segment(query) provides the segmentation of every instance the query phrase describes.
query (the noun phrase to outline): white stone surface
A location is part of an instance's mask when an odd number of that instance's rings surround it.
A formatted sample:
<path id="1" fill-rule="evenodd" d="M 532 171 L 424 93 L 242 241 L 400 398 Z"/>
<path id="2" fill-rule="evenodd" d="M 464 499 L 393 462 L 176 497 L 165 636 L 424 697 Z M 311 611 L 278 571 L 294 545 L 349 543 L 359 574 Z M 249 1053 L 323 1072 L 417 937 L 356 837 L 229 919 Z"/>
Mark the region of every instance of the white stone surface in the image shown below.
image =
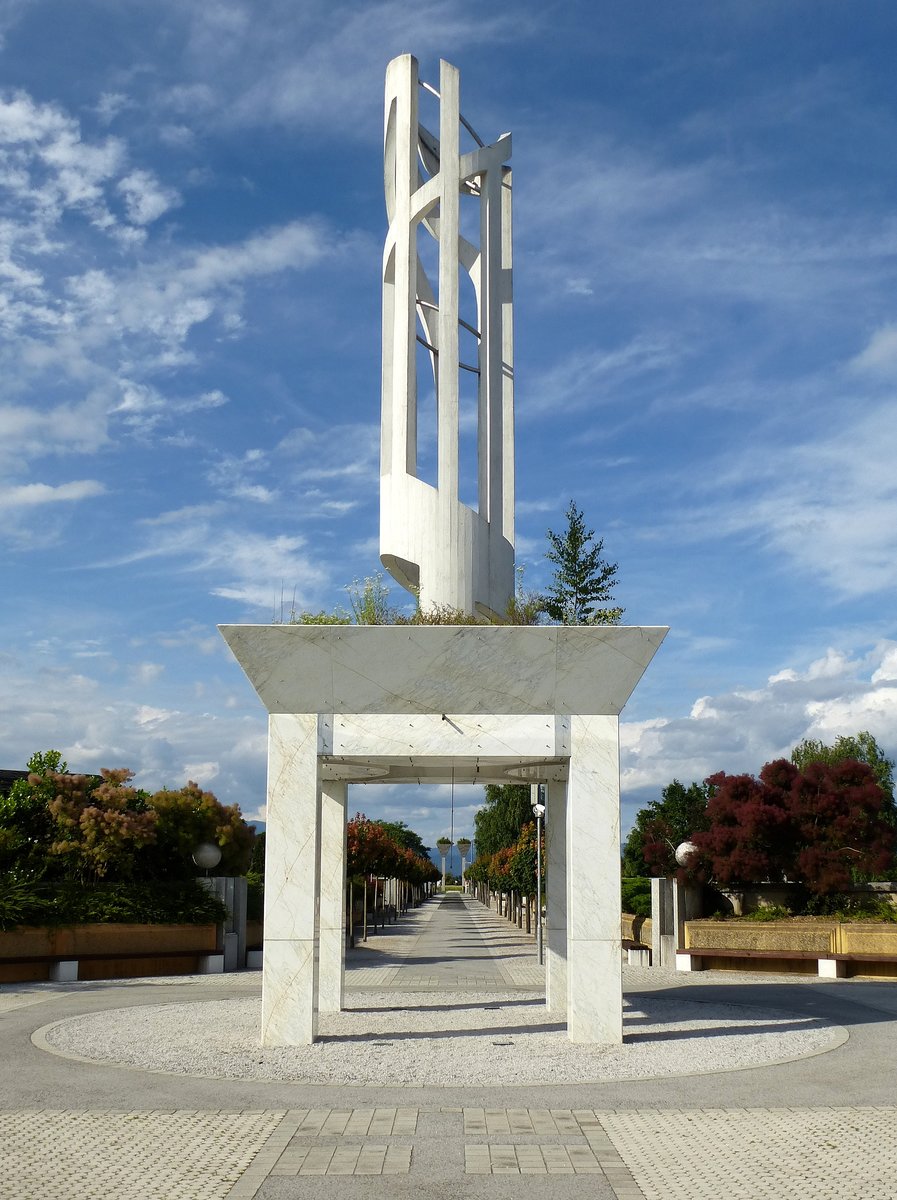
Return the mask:
<path id="1" fill-rule="evenodd" d="M 381 443 L 381 561 L 398 582 L 419 594 L 422 606 L 447 605 L 467 611 L 504 614 L 514 591 L 513 371 L 511 203 L 510 136 L 462 154 L 458 70 L 446 61 L 440 64 L 438 132 L 421 129 L 418 110 L 419 81 L 417 60 L 405 53 L 389 63 L 386 80 L 384 180 L 389 224 L 383 259 L 382 420 Z M 460 501 L 460 448 L 459 371 L 477 382 L 477 509 Z M 432 387 L 436 396 L 437 470 L 435 485 L 420 478 L 418 464 L 419 405 Z M 418 251 L 419 232 L 434 238 L 439 280 L 431 281 Z M 429 349 L 431 379 L 417 379 L 418 336 Z M 463 204 L 473 209 L 463 227 L 480 229 L 479 246 L 461 234 Z M 459 294 L 464 282 L 473 304 L 464 311 Z"/>
<path id="2" fill-rule="evenodd" d="M 622 1040 L 622 962 L 621 935 L 618 719 L 614 716 L 571 717 L 571 757 L 567 790 L 567 1008 L 568 1034 L 572 1041 L 586 1043 L 616 1043 Z"/>
<path id="3" fill-rule="evenodd" d="M 688 972 L 699 971 L 703 969 L 703 961 L 701 957 L 692 955 L 687 953 L 676 953 L 675 958 L 675 970 L 682 972 Z"/>
<path id="4" fill-rule="evenodd" d="M 846 976 L 846 963 L 842 960 L 820 958 L 818 961 L 818 976 L 822 978 L 841 978 Z"/>
<path id="5" fill-rule="evenodd" d="M 320 918 L 319 925 L 319 1012 L 340 1012 L 344 1003 L 344 984 L 346 857 L 347 784 L 342 781 L 322 781 L 321 792 Z"/>
<path id="6" fill-rule="evenodd" d="M 545 968 L 546 1005 L 553 1013 L 564 1014 L 567 1009 L 567 919 L 566 784 L 549 781 L 547 788 L 545 835 L 546 855 L 546 899 Z"/>
<path id="7" fill-rule="evenodd" d="M 318 999 L 318 948 L 317 935 L 320 837 L 317 744 L 318 720 L 315 714 L 272 714 L 269 718 L 265 912 L 262 1012 L 262 1043 L 266 1046 L 311 1044 L 317 1033 Z"/>
<path id="8" fill-rule="evenodd" d="M 550 715 L 619 713 L 666 635 L 667 627 L 322 626 L 221 625 L 219 629 L 269 712 L 335 714 L 467 714 Z"/>
<path id="9" fill-rule="evenodd" d="M 452 714 L 351 715 L 335 715 L 331 725 L 329 744 L 325 741 L 321 748 L 322 753 L 335 756 L 366 756 L 392 759 L 414 755 L 421 756 L 452 757 L 460 751 L 468 755 L 473 750 L 484 756 L 515 760 L 569 755 L 569 723 L 547 715 L 529 716 L 513 714 Z"/>

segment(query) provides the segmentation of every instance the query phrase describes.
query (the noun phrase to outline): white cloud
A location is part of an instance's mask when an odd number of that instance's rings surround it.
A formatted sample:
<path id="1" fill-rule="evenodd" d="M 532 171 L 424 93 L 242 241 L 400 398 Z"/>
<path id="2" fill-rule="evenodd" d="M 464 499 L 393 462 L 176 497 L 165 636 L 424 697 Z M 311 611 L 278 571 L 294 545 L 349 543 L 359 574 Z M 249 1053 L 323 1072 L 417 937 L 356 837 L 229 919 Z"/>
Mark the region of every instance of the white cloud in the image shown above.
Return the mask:
<path id="1" fill-rule="evenodd" d="M 0 674 L 0 709 L 16 712 L 16 720 L 0 726 L 0 760 L 6 766 L 24 765 L 36 749 L 59 748 L 72 771 L 96 774 L 101 767 L 126 767 L 135 771 L 135 785 L 153 790 L 166 786 L 181 786 L 191 776 L 214 791 L 224 804 L 239 803 L 245 816 L 256 816 L 265 800 L 266 731 L 264 717 L 256 712 L 248 689 L 241 689 L 238 707 L 215 715 L 189 703 L 186 694 L 176 710 L 157 703 L 135 703 L 132 684 L 121 686 L 105 676 L 93 678 L 65 665 L 67 645 L 54 645 L 45 665 L 21 662 L 10 655 Z"/>
<path id="2" fill-rule="evenodd" d="M 663 338 L 653 338 L 640 335 L 613 349 L 592 348 L 576 351 L 544 370 L 535 373 L 525 386 L 518 409 L 522 417 L 573 411 L 586 406 L 593 408 L 614 403 L 615 392 L 624 382 L 666 371 L 683 358 L 683 351 Z"/>
<path id="3" fill-rule="evenodd" d="M 221 2 L 188 9 L 173 4 L 177 17 L 185 12 L 189 21 L 188 60 L 181 72 L 193 82 L 177 83 L 159 97 L 159 103 L 177 113 L 190 113 L 222 125 L 281 125 L 320 128 L 356 137 L 360 133 L 357 108 L 345 101 L 348 79 L 356 95 L 376 95 L 382 91 L 382 67 L 395 54 L 410 46 L 422 60 L 441 54 L 456 55 L 469 46 L 505 45 L 532 30 L 537 18 L 518 7 L 513 14 L 490 14 L 466 0 L 448 0 L 438 5 L 414 3 L 410 0 L 380 0 L 370 5 L 310 0 L 301 6 L 274 4 L 262 20 L 251 5 Z M 380 116 L 371 110 L 364 131 L 375 138 Z"/>
<path id="4" fill-rule="evenodd" d="M 235 528 L 230 509 L 202 506 L 180 510 L 139 522 L 144 532 L 143 546 L 113 563 L 103 565 L 122 565 L 157 559 L 169 560 L 171 568 L 202 575 L 207 581 L 211 594 L 269 611 L 281 586 L 296 590 L 297 607 L 313 609 L 320 604 L 329 582 L 326 570 L 319 565 L 314 554 L 306 551 L 306 539 L 300 535 L 267 534 Z"/>
<path id="5" fill-rule="evenodd" d="M 146 661 L 137 663 L 133 671 L 133 678 L 136 683 L 141 684 L 148 684 L 153 682 L 159 678 L 163 673 L 165 669 L 162 664 Z"/>
<path id="6" fill-rule="evenodd" d="M 876 331 L 862 351 L 849 364 L 855 369 L 862 372 L 893 377 L 897 374 L 897 325 L 887 325 Z"/>
<path id="7" fill-rule="evenodd" d="M 76 502 L 103 494 L 107 491 L 104 484 L 95 480 L 79 480 L 57 485 L 36 483 L 0 488 L 0 510 L 7 511 L 14 509 L 32 508 L 49 504 Z"/>
<path id="8" fill-rule="evenodd" d="M 163 187 L 152 172 L 142 169 L 135 169 L 117 183 L 117 189 L 123 198 L 128 218 L 134 224 L 143 226 L 156 220 L 166 212 L 181 203 L 181 197 L 174 189 Z"/>
<path id="9" fill-rule="evenodd" d="M 829 743 L 839 735 L 869 729 L 889 756 L 897 757 L 897 688 L 894 683 L 897 643 L 883 640 L 870 650 L 854 654 L 832 647 L 802 668 L 790 667 L 772 674 L 762 688 L 738 690 L 696 699 L 687 718 L 657 718 L 637 723 L 621 722 L 621 735 L 624 791 L 655 794 L 675 777 L 687 783 L 721 770 L 731 773 L 757 773 L 765 762 L 787 755 L 802 738 L 819 738 Z"/>

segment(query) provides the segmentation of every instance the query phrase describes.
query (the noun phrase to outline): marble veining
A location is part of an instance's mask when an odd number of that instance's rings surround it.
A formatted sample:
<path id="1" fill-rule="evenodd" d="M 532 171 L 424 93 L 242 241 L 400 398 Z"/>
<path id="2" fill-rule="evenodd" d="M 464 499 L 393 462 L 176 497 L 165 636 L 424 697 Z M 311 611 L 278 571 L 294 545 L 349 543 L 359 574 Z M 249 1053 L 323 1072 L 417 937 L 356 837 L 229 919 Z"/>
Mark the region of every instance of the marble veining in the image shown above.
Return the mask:
<path id="1" fill-rule="evenodd" d="M 415 627 L 387 626 L 222 626 L 218 627 L 269 712 L 300 712 L 356 714 L 441 713 L 496 714 L 618 714 L 668 631 L 663 627 L 565 627 L 449 626 Z"/>

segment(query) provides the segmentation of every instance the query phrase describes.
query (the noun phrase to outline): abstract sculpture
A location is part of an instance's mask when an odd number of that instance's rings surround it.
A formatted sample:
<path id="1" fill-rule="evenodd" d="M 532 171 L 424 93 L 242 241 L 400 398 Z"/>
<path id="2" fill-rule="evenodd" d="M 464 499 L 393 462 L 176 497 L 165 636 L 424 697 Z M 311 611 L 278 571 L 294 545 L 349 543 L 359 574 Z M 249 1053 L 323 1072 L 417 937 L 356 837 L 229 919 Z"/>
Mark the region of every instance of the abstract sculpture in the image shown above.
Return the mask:
<path id="1" fill-rule="evenodd" d="M 422 607 L 444 606 L 490 617 L 504 616 L 514 590 L 514 513 L 511 208 L 510 134 L 502 135 L 495 144 L 486 146 L 459 113 L 459 72 L 449 62 L 440 62 L 440 92 L 419 81 L 417 59 L 405 54 L 389 63 L 386 79 L 385 134 L 385 190 L 389 227 L 383 259 L 383 312 L 381 466 L 381 562 L 395 579 L 418 596 Z M 477 509 L 461 502 L 459 450 L 461 424 L 459 374 L 472 374 L 476 380 Z M 419 476 L 420 409 L 425 381 L 417 377 L 418 343 L 429 357 L 435 396 L 437 477 L 435 487 Z M 419 124 L 419 92 L 423 88 L 439 97 L 439 136 Z M 478 246 L 462 234 L 462 205 L 478 207 Z M 418 243 L 421 230 L 433 240 L 437 267 L 429 278 Z M 461 317 L 461 285 L 472 294 L 471 320 Z M 473 149 L 462 154 L 462 127 L 471 136 Z"/>

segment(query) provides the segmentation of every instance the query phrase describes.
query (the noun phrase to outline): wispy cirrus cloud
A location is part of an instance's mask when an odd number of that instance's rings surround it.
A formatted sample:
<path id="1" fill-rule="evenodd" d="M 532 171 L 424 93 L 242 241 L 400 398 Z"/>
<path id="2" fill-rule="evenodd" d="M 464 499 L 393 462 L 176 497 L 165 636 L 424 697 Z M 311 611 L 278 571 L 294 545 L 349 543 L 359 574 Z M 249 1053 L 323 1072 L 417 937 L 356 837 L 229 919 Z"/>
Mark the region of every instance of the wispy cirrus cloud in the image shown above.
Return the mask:
<path id="1" fill-rule="evenodd" d="M 133 565 L 155 560 L 166 561 L 172 571 L 202 575 L 211 594 L 257 609 L 270 610 L 274 596 L 284 582 L 289 589 L 295 589 L 299 608 L 317 608 L 330 582 L 328 571 L 313 552 L 304 536 L 298 534 L 268 533 L 238 527 L 236 514 L 232 506 L 221 503 L 183 508 L 138 522 L 141 544 L 136 549 L 99 565 L 103 567 Z"/>

